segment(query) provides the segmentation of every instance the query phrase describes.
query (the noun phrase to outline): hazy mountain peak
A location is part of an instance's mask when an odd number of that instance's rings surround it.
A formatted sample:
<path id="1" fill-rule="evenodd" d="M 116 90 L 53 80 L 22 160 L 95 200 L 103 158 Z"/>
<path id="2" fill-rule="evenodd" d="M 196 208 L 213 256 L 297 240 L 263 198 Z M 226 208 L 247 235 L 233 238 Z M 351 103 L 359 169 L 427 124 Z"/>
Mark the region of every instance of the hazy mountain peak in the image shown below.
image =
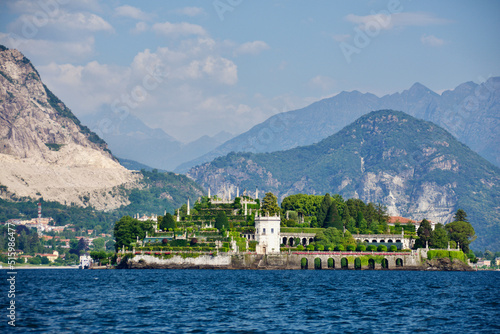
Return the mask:
<path id="1" fill-rule="evenodd" d="M 425 86 L 418 82 L 415 82 L 407 92 L 409 93 L 407 94 L 415 95 L 432 94 L 437 95 L 437 94 Z"/>
<path id="2" fill-rule="evenodd" d="M 272 152 L 315 143 L 331 135 L 361 116 L 374 110 L 385 109 L 401 110 L 413 116 L 434 122 L 443 127 L 491 162 L 500 167 L 500 151 L 498 127 L 500 127 L 498 116 L 500 103 L 498 93 L 500 89 L 500 78 L 491 78 L 481 85 L 483 91 L 476 93 L 476 83 L 466 83 L 458 86 L 455 90 L 447 91 L 440 95 L 418 82 L 402 92 L 378 97 L 374 94 L 355 91 L 344 91 L 332 97 L 321 100 L 303 108 L 275 115 L 221 145 L 212 151 L 198 158 L 180 165 L 176 170 L 184 173 L 191 167 L 212 160 L 218 156 L 224 155 L 232 151 L 239 152 Z"/>

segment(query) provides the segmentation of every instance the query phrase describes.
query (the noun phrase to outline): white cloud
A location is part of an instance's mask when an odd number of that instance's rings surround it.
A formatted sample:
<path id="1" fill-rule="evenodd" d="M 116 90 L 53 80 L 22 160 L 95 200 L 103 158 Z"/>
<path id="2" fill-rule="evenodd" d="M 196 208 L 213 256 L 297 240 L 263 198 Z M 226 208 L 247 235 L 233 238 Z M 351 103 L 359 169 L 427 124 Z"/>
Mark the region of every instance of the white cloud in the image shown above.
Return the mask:
<path id="1" fill-rule="evenodd" d="M 194 35 L 203 36 L 207 35 L 207 34 L 204 28 L 198 25 L 185 22 L 177 23 L 163 22 L 165 23 L 155 23 L 152 28 L 152 30 L 159 34 L 167 36 L 181 36 Z"/>
<path id="2" fill-rule="evenodd" d="M 111 104 L 116 97 L 125 92 L 130 79 L 130 69 L 103 64 L 93 61 L 83 66 L 77 66 L 70 64 L 61 64 L 51 63 L 48 65 L 38 67 L 42 79 L 53 92 L 59 97 L 78 115 L 95 112 L 104 104 Z"/>
<path id="3" fill-rule="evenodd" d="M 52 16 L 37 16 L 37 14 L 25 14 L 21 15 L 14 21 L 8 25 L 8 31 L 19 36 L 25 40 L 39 39 L 40 40 L 73 42 L 87 38 L 98 32 L 114 32 L 114 30 L 110 23 L 109 23 L 101 17 L 95 14 L 83 12 L 71 13 L 60 10 L 58 15 Z"/>
<path id="4" fill-rule="evenodd" d="M 335 84 L 335 80 L 330 77 L 326 76 L 318 75 L 309 80 L 308 85 L 309 86 L 314 89 L 319 89 L 323 91 L 330 91 L 334 88 Z"/>
<path id="5" fill-rule="evenodd" d="M 138 20 L 148 20 L 151 16 L 145 13 L 140 9 L 129 5 L 124 5 L 116 8 L 115 9 L 115 15 L 118 16 L 132 18 Z"/>
<path id="6" fill-rule="evenodd" d="M 85 37 L 71 41 L 57 41 L 41 39 L 25 39 L 16 35 L 0 33 L 0 43 L 10 48 L 14 48 L 18 49 L 22 52 L 35 63 L 48 63 L 53 61 L 60 62 L 79 61 L 85 59 L 93 54 L 95 42 L 93 36 Z"/>
<path id="7" fill-rule="evenodd" d="M 270 49 L 269 45 L 263 41 L 262 41 L 256 40 L 258 41 L 247 42 L 241 45 L 235 50 L 235 54 L 237 55 L 246 54 L 250 54 L 255 55 L 265 50 Z"/>
<path id="8" fill-rule="evenodd" d="M 445 41 L 442 39 L 435 37 L 437 36 L 431 35 L 424 35 L 426 34 L 422 35 L 420 40 L 423 45 L 431 46 L 436 47 L 444 45 Z"/>
<path id="9" fill-rule="evenodd" d="M 193 17 L 205 14 L 205 12 L 203 8 L 197 7 L 183 7 L 185 8 L 180 8 L 173 11 L 175 13 L 179 15 L 183 15 L 191 17 Z"/>
<path id="10" fill-rule="evenodd" d="M 344 18 L 348 21 L 357 24 L 358 28 L 362 30 L 378 29 L 383 30 L 389 30 L 396 27 L 411 26 L 425 26 L 450 23 L 450 20 L 435 17 L 433 14 L 424 12 L 402 12 L 404 13 L 384 14 L 383 13 L 361 16 L 350 14 Z"/>
<path id="11" fill-rule="evenodd" d="M 137 22 L 135 26 L 131 31 L 132 31 L 132 33 L 138 34 L 147 31 L 149 29 L 148 25 L 144 22 Z"/>
<path id="12" fill-rule="evenodd" d="M 207 37 L 186 40 L 174 47 L 160 47 L 154 51 L 147 49 L 137 53 L 129 66 L 121 67 L 92 62 L 79 66 L 53 63 L 39 68 L 42 77 L 54 93 L 58 96 L 74 111 L 77 116 L 94 112 L 103 108 L 113 109 L 117 101 L 123 105 L 123 101 L 132 100 L 129 112 L 139 117 L 147 124 L 153 127 L 161 127 L 168 133 L 183 141 L 190 141 L 208 132 L 217 133 L 223 130 L 242 131 L 246 130 L 258 120 L 263 121 L 268 114 L 258 111 L 242 102 L 242 96 L 236 93 L 234 87 L 238 81 L 238 68 L 232 60 L 222 56 L 216 42 Z M 141 91 L 143 93 L 134 101 L 133 94 Z"/>

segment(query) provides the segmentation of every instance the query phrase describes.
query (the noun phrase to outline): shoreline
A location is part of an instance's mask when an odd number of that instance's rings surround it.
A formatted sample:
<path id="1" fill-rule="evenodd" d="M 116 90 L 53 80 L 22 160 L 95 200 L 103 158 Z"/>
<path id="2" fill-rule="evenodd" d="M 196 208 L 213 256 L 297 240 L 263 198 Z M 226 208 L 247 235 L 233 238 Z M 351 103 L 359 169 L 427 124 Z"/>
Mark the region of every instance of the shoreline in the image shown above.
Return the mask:
<path id="1" fill-rule="evenodd" d="M 15 266 L 14 268 L 6 267 L 0 268 L 0 270 L 8 270 L 13 271 L 19 269 L 25 270 L 26 269 L 79 269 L 79 267 L 77 266 Z"/>

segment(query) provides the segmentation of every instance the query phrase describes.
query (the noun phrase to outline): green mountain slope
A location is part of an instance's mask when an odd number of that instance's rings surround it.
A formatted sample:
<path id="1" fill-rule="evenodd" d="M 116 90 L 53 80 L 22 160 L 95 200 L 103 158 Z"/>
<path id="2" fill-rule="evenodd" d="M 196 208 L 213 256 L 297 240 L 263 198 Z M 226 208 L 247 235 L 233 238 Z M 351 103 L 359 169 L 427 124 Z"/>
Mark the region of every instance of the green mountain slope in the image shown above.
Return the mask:
<path id="1" fill-rule="evenodd" d="M 233 153 L 192 169 L 189 174 L 201 184 L 214 190 L 236 186 L 242 189 L 272 191 L 280 198 L 296 193 L 322 194 L 327 193 L 339 193 L 346 198 L 358 197 L 365 201 L 384 203 L 388 208 L 390 214 L 420 219 L 426 218 L 443 223 L 450 221 L 456 209 L 461 208 L 467 212 L 478 236 L 472 247 L 500 249 L 500 170 L 458 141 L 447 131 L 432 123 L 420 120 L 401 112 L 383 110 L 369 113 L 335 134 L 316 144 L 278 152 L 258 154 L 248 153 Z"/>

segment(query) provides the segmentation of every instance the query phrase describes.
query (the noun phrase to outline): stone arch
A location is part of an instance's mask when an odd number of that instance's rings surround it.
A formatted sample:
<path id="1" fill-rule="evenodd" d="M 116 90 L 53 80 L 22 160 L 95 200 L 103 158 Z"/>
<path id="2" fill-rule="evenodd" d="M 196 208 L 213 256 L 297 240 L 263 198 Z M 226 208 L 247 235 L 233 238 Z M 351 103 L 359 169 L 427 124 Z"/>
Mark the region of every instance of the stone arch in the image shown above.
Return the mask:
<path id="1" fill-rule="evenodd" d="M 287 241 L 288 241 L 287 237 L 283 237 L 282 240 L 282 244 L 287 245 Z"/>
<path id="2" fill-rule="evenodd" d="M 314 269 L 318 270 L 322 269 L 322 264 L 321 257 L 320 259 L 319 257 L 314 259 Z"/>
<path id="3" fill-rule="evenodd" d="M 389 269 L 389 266 L 388 259 L 384 258 L 383 260 L 382 258 L 382 268 L 385 269 Z"/>
<path id="4" fill-rule="evenodd" d="M 385 240 L 383 239 L 378 242 L 382 243 L 385 243 Z"/>
<path id="5" fill-rule="evenodd" d="M 305 246 L 307 245 L 307 240 L 308 239 L 304 238 L 302 240 L 302 245 Z"/>
<path id="6" fill-rule="evenodd" d="M 372 243 L 377 243 L 377 240 L 372 240 Z"/>
<path id="7" fill-rule="evenodd" d="M 364 240 L 365 243 L 369 243 L 369 240 Z"/>
<path id="8" fill-rule="evenodd" d="M 369 269 L 375 269 L 375 260 L 373 259 L 369 259 L 368 261 L 368 265 Z"/>
<path id="9" fill-rule="evenodd" d="M 393 242 L 392 239 L 390 239 L 386 242 L 391 243 Z"/>
<path id="10" fill-rule="evenodd" d="M 358 257 L 356 257 L 354 261 L 354 268 L 357 270 L 361 270 L 361 259 Z"/>
<path id="11" fill-rule="evenodd" d="M 348 269 L 348 259 L 344 257 L 344 258 L 341 259 L 341 268 L 344 269 Z"/>
<path id="12" fill-rule="evenodd" d="M 309 244 L 313 242 L 314 242 L 314 238 L 309 238 Z"/>
<path id="13" fill-rule="evenodd" d="M 308 259 L 306 258 L 302 258 L 301 261 L 301 269 L 308 269 Z"/>
<path id="14" fill-rule="evenodd" d="M 327 267 L 331 269 L 334 269 L 335 267 L 335 260 L 332 258 L 328 258 L 327 263 Z"/>
<path id="15" fill-rule="evenodd" d="M 396 240 L 396 243 L 401 243 L 401 240 Z"/>
<path id="16" fill-rule="evenodd" d="M 293 246 L 292 247 L 294 246 L 295 239 L 294 237 L 290 237 L 288 241 L 289 246 Z"/>
<path id="17" fill-rule="evenodd" d="M 397 258 L 396 261 L 396 267 L 403 267 L 403 259 L 399 258 Z"/>

